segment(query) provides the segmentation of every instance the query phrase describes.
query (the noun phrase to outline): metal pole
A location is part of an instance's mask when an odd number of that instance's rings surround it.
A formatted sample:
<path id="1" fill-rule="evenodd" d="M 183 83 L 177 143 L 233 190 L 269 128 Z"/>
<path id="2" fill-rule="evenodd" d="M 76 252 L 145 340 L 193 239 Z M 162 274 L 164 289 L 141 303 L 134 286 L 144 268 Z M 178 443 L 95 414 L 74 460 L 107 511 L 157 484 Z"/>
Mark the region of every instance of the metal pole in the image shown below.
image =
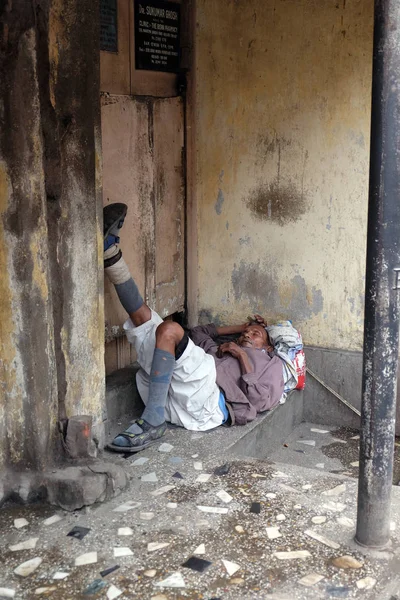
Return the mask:
<path id="1" fill-rule="evenodd" d="M 360 465 L 356 541 L 364 547 L 383 547 L 389 542 L 390 528 L 390 504 L 392 483 L 399 340 L 400 246 L 400 0 L 375 0 L 375 15 L 372 94 L 370 167 L 366 283 L 362 408 L 360 444 Z"/>

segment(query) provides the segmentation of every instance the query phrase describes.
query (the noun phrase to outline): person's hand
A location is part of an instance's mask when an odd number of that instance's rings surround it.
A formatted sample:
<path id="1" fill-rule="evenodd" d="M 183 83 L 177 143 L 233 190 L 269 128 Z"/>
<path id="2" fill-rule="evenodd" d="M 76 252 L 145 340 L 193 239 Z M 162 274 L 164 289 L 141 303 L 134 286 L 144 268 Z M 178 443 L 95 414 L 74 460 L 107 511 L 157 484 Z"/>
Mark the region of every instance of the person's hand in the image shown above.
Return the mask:
<path id="1" fill-rule="evenodd" d="M 228 353 L 232 355 L 232 356 L 236 358 L 241 358 L 239 357 L 246 353 L 245 352 L 239 345 L 234 342 L 227 342 L 219 346 L 218 353 L 220 358 L 224 353 Z"/>

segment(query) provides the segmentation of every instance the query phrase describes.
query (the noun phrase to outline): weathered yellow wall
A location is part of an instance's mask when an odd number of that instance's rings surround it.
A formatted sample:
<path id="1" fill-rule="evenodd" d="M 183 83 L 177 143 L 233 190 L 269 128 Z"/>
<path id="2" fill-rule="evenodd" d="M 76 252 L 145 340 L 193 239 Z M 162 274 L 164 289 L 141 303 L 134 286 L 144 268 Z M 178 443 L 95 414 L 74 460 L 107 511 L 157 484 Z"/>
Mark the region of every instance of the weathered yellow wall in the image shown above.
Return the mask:
<path id="1" fill-rule="evenodd" d="M 260 312 L 270 319 L 289 318 L 301 329 L 306 343 L 321 346 L 354 349 L 361 349 L 366 235 L 373 10 L 373 0 L 275 0 L 224 0 L 217 2 L 201 0 L 197 3 L 196 54 L 196 158 L 199 255 L 199 320 L 215 319 L 224 322 L 242 322 L 249 313 Z"/>

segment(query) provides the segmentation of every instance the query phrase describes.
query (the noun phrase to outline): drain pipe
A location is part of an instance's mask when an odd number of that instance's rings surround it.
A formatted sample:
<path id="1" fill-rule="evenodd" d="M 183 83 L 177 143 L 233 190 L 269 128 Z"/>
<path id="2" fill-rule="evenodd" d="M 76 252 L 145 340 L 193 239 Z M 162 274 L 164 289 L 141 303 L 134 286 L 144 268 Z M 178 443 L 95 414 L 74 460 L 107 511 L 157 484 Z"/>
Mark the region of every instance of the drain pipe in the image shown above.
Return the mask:
<path id="1" fill-rule="evenodd" d="M 399 339 L 400 248 L 400 0 L 375 0 L 370 162 L 365 311 L 362 404 L 360 443 L 360 465 L 356 540 L 360 545 L 372 548 L 381 548 L 388 544 L 390 533 L 390 505 L 392 484 Z"/>

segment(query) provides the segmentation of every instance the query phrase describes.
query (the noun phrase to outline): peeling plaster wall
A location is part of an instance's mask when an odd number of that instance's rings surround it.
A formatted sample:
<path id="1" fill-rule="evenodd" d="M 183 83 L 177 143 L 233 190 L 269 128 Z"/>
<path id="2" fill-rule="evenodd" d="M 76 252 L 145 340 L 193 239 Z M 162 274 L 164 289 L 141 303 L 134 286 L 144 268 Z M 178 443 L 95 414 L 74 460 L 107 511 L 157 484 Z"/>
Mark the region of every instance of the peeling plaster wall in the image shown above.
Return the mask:
<path id="1" fill-rule="evenodd" d="M 78 414 L 93 415 L 97 434 L 101 439 L 104 399 L 104 317 L 102 293 L 103 283 L 100 177 L 100 147 L 98 67 L 99 57 L 97 20 L 98 6 L 90 0 L 46 0 L 34 3 L 19 0 L 0 6 L 0 373 L 0 467 L 42 468 L 62 457 L 56 428 L 58 419 Z"/>
<path id="2" fill-rule="evenodd" d="M 249 313 L 260 312 L 270 320 L 291 319 L 301 330 L 306 343 L 331 348 L 361 349 L 362 340 L 368 180 L 370 100 L 372 57 L 373 2 L 356 0 L 325 1 L 307 0 L 225 0 L 217 3 L 198 0 L 197 5 L 195 78 L 196 82 L 195 120 L 198 229 L 198 304 L 200 321 L 242 322 Z"/>

